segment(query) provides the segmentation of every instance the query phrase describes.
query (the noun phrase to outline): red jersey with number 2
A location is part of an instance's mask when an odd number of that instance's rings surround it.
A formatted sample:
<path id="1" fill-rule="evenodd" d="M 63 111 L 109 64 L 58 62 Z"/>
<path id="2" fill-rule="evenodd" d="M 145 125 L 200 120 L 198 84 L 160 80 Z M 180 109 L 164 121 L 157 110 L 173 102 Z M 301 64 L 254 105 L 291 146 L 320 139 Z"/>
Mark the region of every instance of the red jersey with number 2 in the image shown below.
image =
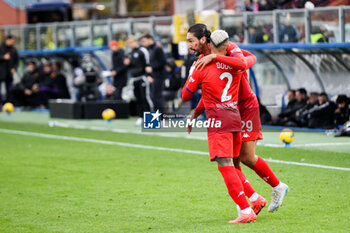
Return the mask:
<path id="1" fill-rule="evenodd" d="M 182 92 L 182 97 L 184 101 L 189 101 L 200 85 L 202 89 L 202 98 L 205 109 L 207 113 L 207 119 L 221 120 L 221 128 L 208 128 L 208 132 L 241 132 L 241 120 L 238 108 L 238 92 L 240 84 L 241 75 L 236 75 L 235 71 L 232 67 L 220 62 L 214 61 L 204 67 L 202 71 L 198 70 L 194 70 L 192 74 L 187 80 Z"/>

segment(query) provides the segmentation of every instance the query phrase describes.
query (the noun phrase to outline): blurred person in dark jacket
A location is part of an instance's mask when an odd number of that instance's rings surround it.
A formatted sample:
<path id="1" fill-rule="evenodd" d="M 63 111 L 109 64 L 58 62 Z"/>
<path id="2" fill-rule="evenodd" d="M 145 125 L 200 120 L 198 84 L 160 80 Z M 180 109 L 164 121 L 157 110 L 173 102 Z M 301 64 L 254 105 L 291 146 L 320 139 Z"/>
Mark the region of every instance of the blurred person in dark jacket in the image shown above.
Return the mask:
<path id="1" fill-rule="evenodd" d="M 302 108 L 296 111 L 295 115 L 297 126 L 302 126 L 300 127 L 308 126 L 308 116 L 309 110 L 313 108 L 314 106 L 318 105 L 318 93 L 314 92 L 312 92 L 311 94 L 310 92 L 309 98 L 306 105 Z"/>
<path id="2" fill-rule="evenodd" d="M 52 71 L 55 75 L 55 83 L 58 89 L 58 92 L 56 96 L 57 98 L 66 99 L 70 99 L 70 94 L 68 89 L 66 76 L 62 73 L 62 66 L 60 62 L 56 61 L 52 63 Z"/>
<path id="3" fill-rule="evenodd" d="M 14 37 L 10 35 L 9 35 L 7 36 L 6 36 L 4 41 L 0 46 L 0 102 L 2 99 L 2 95 L 1 91 L 2 83 L 4 83 L 6 92 L 5 101 L 9 101 L 11 98 L 11 92 L 13 80 L 13 76 L 16 72 L 19 60 L 18 56 L 18 52 L 14 46 L 16 41 Z"/>
<path id="4" fill-rule="evenodd" d="M 15 106 L 33 107 L 37 107 L 41 105 L 42 103 L 42 93 L 40 92 L 39 83 L 39 71 L 38 71 L 36 63 L 34 61 L 30 61 L 27 65 L 24 76 L 22 78 L 19 84 L 18 84 L 13 88 L 12 93 Z"/>
<path id="5" fill-rule="evenodd" d="M 116 87 L 111 84 L 107 84 L 106 89 L 105 101 L 106 100 L 118 100 L 117 91 Z"/>
<path id="6" fill-rule="evenodd" d="M 288 116 L 289 118 L 292 113 L 294 108 L 294 106 L 296 102 L 295 94 L 295 90 L 288 90 L 288 103 L 287 105 L 278 116 L 278 118 L 275 123 L 275 124 L 280 125 L 282 125 L 288 121 Z"/>
<path id="7" fill-rule="evenodd" d="M 287 126 L 296 126 L 297 123 L 296 114 L 297 111 L 303 108 L 307 105 L 308 95 L 307 97 L 307 92 L 305 88 L 299 88 L 295 93 L 296 102 L 295 103 L 292 110 L 291 109 L 290 115 L 286 118 L 288 118 L 287 122 L 284 124 Z"/>
<path id="8" fill-rule="evenodd" d="M 146 34 L 141 37 L 141 43 L 144 47 L 148 49 L 150 56 L 150 64 L 152 68 L 152 74 L 149 78 L 151 85 L 151 95 L 155 110 L 159 109 L 161 113 L 164 107 L 164 103 L 162 95 L 162 92 L 164 88 L 164 81 L 166 77 L 165 74 L 165 69 L 164 67 L 166 63 L 166 58 L 163 49 L 155 43 L 154 38 L 150 34 Z"/>
<path id="9" fill-rule="evenodd" d="M 115 95 L 117 100 L 121 100 L 122 98 L 122 91 L 123 87 L 125 87 L 127 83 L 127 68 L 124 63 L 125 55 L 125 54 L 124 50 L 120 48 L 118 42 L 116 41 L 112 41 L 109 43 L 109 47 L 112 52 L 112 67 L 111 74 L 113 77 L 113 84 L 115 88 Z"/>
<path id="10" fill-rule="evenodd" d="M 128 67 L 128 71 L 132 79 L 134 87 L 134 93 L 136 100 L 137 106 L 137 110 L 139 117 L 136 122 L 136 126 L 140 126 L 142 122 L 143 112 L 146 111 L 153 111 L 153 104 L 150 93 L 150 83 L 147 77 L 151 76 L 152 72 L 152 68 L 150 64 L 149 52 L 144 48 L 139 46 L 137 39 L 133 36 L 129 36 L 127 40 L 128 47 L 132 50 L 128 57 L 124 59 L 124 64 Z"/>
<path id="11" fill-rule="evenodd" d="M 39 75 L 39 82 L 40 90 L 44 95 L 44 103 L 45 107 L 48 107 L 48 100 L 57 98 L 59 94 L 59 90 L 57 85 L 56 82 L 57 75 L 52 69 L 52 64 L 49 62 L 45 62 L 43 65 L 43 70 Z"/>
<path id="12" fill-rule="evenodd" d="M 168 58 L 165 65 L 166 75 L 165 83 L 163 93 L 163 97 L 164 97 L 166 101 L 172 100 L 177 97 L 176 96 L 177 92 L 180 88 L 182 83 L 181 72 L 181 67 L 178 67 L 175 62 L 173 58 Z"/>
<path id="13" fill-rule="evenodd" d="M 336 103 L 338 106 L 336 110 L 335 111 L 335 120 L 336 126 L 338 126 L 342 125 L 346 122 L 350 120 L 349 118 L 350 116 L 350 109 L 349 100 L 346 95 L 338 95 L 337 100 L 336 98 Z"/>
<path id="14" fill-rule="evenodd" d="M 336 108 L 336 104 L 328 99 L 328 95 L 327 94 L 323 92 L 318 97 L 318 105 L 315 106 L 309 110 L 308 115 L 309 120 L 308 125 L 308 127 L 313 128 L 322 128 L 329 129 L 334 127 L 334 123 L 335 115 L 334 115 Z"/>
<path id="15" fill-rule="evenodd" d="M 257 97 L 259 105 L 259 109 L 260 115 L 261 124 L 270 124 L 272 120 L 272 116 L 271 115 L 267 109 L 266 106 L 265 106 L 260 102 L 260 98 L 258 97 Z"/>

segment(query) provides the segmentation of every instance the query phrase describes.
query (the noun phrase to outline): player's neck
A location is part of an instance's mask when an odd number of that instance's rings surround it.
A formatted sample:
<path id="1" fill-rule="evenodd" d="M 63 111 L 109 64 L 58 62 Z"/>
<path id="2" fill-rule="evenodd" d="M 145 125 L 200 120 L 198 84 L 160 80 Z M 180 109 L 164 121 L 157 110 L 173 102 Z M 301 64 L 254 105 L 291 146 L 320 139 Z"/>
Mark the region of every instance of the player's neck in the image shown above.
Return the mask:
<path id="1" fill-rule="evenodd" d="M 205 46 L 203 49 L 203 55 L 205 56 L 210 54 L 211 52 L 211 50 L 209 46 Z"/>

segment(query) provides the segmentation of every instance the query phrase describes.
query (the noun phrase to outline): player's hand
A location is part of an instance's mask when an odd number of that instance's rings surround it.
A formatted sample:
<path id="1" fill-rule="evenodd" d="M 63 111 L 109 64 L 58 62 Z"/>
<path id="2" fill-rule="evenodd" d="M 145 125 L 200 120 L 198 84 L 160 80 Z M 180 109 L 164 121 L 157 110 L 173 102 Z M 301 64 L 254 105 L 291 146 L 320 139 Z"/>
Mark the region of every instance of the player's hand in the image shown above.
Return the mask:
<path id="1" fill-rule="evenodd" d="M 125 66 L 129 66 L 131 62 L 130 58 L 125 58 L 124 60 L 124 64 Z"/>
<path id="2" fill-rule="evenodd" d="M 146 73 L 152 73 L 153 71 L 152 67 L 150 66 L 146 66 L 145 69 Z"/>
<path id="3" fill-rule="evenodd" d="M 196 120 L 199 115 L 194 109 L 193 111 L 190 118 L 190 122 L 192 122 L 192 120 Z M 188 124 L 187 129 L 188 134 L 190 134 L 192 130 L 192 125 L 190 124 Z"/>
<path id="4" fill-rule="evenodd" d="M 117 72 L 113 70 L 111 72 L 111 76 L 116 76 L 117 74 Z"/>
<path id="5" fill-rule="evenodd" d="M 148 82 L 152 84 L 154 81 L 153 77 L 149 76 L 147 76 L 147 78 Z"/>
<path id="6" fill-rule="evenodd" d="M 40 90 L 40 88 L 38 84 L 34 84 L 32 87 L 32 91 L 35 93 L 38 93 Z"/>
<path id="7" fill-rule="evenodd" d="M 3 57 L 4 60 L 10 60 L 11 56 L 10 53 L 6 53 Z"/>
<path id="8" fill-rule="evenodd" d="M 24 94 L 28 96 L 32 95 L 32 91 L 31 90 L 26 88 L 25 90 L 24 88 Z"/>
<path id="9" fill-rule="evenodd" d="M 187 129 L 188 134 L 190 134 L 192 130 L 192 125 L 190 124 L 188 124 Z M 191 121 L 191 118 L 190 119 Z"/>
<path id="10" fill-rule="evenodd" d="M 211 62 L 216 59 L 216 54 L 210 54 L 206 56 L 205 56 L 201 59 L 196 62 L 195 67 L 198 71 L 198 69 L 203 70 L 203 68 Z"/>

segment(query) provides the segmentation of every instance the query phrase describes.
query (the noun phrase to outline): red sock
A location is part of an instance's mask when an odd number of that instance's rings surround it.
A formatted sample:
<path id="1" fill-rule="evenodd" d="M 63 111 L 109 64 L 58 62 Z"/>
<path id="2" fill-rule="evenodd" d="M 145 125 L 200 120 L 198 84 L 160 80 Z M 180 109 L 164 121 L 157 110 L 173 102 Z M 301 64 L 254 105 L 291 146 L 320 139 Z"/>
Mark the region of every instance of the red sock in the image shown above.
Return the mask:
<path id="1" fill-rule="evenodd" d="M 279 180 L 272 171 L 266 161 L 258 156 L 258 159 L 256 163 L 252 168 L 260 177 L 272 187 L 276 187 L 279 183 Z"/>
<path id="2" fill-rule="evenodd" d="M 252 196 L 255 192 L 255 191 L 243 173 L 241 169 L 241 166 L 237 167 L 236 168 L 236 172 L 240 179 L 243 185 L 244 191 L 246 195 L 248 198 Z"/>
<path id="3" fill-rule="evenodd" d="M 221 173 L 223 177 L 228 190 L 228 192 L 234 201 L 240 208 L 242 210 L 247 208 L 250 207 L 249 203 L 245 197 L 242 184 L 235 170 L 237 170 L 232 166 L 225 166 L 221 167 L 217 167 Z"/>

